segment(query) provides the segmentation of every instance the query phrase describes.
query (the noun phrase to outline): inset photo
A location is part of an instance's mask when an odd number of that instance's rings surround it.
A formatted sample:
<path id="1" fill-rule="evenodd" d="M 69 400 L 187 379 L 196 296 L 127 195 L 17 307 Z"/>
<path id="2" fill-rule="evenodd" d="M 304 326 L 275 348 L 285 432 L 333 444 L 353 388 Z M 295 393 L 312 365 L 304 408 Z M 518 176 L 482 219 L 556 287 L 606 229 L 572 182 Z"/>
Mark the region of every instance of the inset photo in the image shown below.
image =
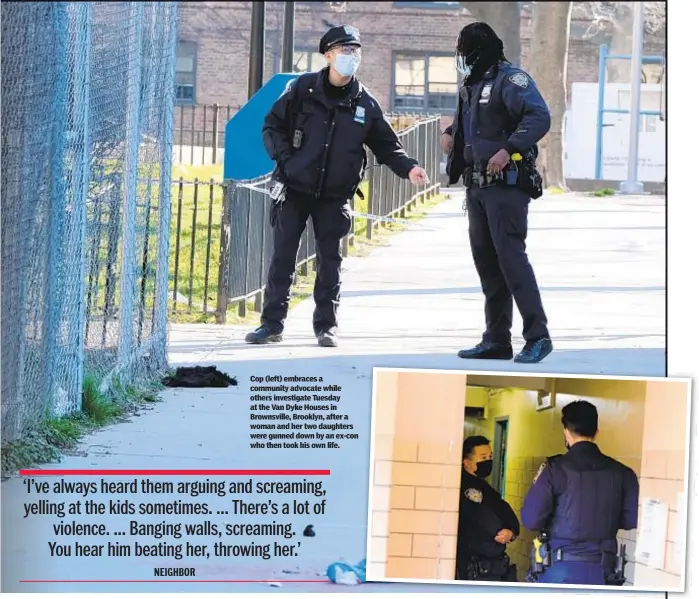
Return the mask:
<path id="1" fill-rule="evenodd" d="M 685 587 L 691 379 L 651 378 L 396 369 L 374 368 L 367 552 L 367 581 L 588 588 L 682 593 Z"/>

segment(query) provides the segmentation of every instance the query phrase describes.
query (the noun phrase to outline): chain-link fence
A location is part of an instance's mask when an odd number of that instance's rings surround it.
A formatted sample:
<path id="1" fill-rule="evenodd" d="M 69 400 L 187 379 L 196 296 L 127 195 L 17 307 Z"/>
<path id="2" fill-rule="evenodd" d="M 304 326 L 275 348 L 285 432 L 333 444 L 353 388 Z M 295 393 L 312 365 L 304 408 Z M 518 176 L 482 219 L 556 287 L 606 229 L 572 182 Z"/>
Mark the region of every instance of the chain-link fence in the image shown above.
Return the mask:
<path id="1" fill-rule="evenodd" d="M 61 416 L 80 409 L 85 377 L 97 378 L 106 392 L 115 384 L 128 385 L 166 365 L 167 272 L 177 8 L 176 2 L 2 2 L 2 433 L 4 441 L 15 440 L 48 418 Z"/>
<path id="2" fill-rule="evenodd" d="M 237 302 L 240 314 L 245 315 L 248 299 L 255 298 L 255 310 L 261 311 L 262 297 L 273 246 L 272 229 L 269 223 L 271 203 L 269 196 L 271 180 L 269 176 L 252 181 L 225 182 L 220 248 L 217 316 L 219 322 L 225 322 L 228 303 Z M 359 234 L 369 237 L 381 218 L 404 214 L 413 204 L 439 194 L 440 116 L 411 121 L 411 126 L 397 133 L 407 153 L 420 161 L 432 183 L 426 188 L 414 189 L 408 180 L 397 177 L 388 167 L 378 165 L 374 156 L 370 154 L 365 179 L 360 189 L 364 198 L 360 203 L 353 197 L 352 204 L 354 215 L 351 231 L 345 239 L 343 250 L 345 256 L 354 237 Z M 296 264 L 307 271 L 309 265 L 314 266 L 315 246 L 312 222 L 309 218 L 306 230 L 302 236 Z"/>

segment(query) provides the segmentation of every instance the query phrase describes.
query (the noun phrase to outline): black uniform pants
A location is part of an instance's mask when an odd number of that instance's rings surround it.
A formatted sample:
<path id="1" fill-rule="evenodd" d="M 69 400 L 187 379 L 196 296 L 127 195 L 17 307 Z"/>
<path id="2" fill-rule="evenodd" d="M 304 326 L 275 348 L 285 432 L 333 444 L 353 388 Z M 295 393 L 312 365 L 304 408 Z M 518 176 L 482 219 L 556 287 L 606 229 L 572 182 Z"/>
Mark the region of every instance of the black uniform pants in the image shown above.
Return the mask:
<path id="1" fill-rule="evenodd" d="M 534 340 L 548 335 L 547 321 L 535 276 L 526 252 L 529 197 L 516 187 L 499 185 L 483 188 L 472 185 L 467 190 L 467 205 L 471 251 L 485 297 L 486 330 L 483 336 L 483 341 L 510 345 L 513 310 L 513 297 L 523 320 L 523 336 L 526 341 Z"/>
<path id="2" fill-rule="evenodd" d="M 309 217 L 312 219 L 316 251 L 317 269 L 314 290 L 315 310 L 313 316 L 313 327 L 316 335 L 337 327 L 337 314 L 340 298 L 342 253 L 341 240 L 351 229 L 351 218 L 349 201 L 333 202 L 287 190 L 286 200 L 280 205 L 273 203 L 271 217 L 273 229 L 273 250 L 266 287 L 261 322 L 274 333 L 279 333 L 283 330 L 289 307 L 290 291 L 295 272 L 296 261 L 301 239 Z"/>

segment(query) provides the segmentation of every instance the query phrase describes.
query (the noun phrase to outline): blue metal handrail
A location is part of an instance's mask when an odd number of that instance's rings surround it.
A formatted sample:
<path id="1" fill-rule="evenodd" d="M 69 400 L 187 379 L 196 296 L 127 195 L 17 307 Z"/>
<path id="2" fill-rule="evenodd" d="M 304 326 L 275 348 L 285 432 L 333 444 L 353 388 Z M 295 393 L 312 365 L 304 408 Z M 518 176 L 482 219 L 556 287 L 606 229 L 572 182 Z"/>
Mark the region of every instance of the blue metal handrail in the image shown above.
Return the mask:
<path id="1" fill-rule="evenodd" d="M 606 68 L 608 60 L 629 60 L 633 57 L 630 55 L 621 55 L 609 54 L 608 46 L 603 43 L 600 47 L 599 69 L 598 82 L 598 110 L 596 132 L 595 180 L 600 180 L 602 177 L 603 149 L 603 129 L 604 125 L 603 120 L 605 113 L 616 114 L 628 114 L 631 112 L 626 109 L 608 109 L 604 107 L 606 76 Z M 641 60 L 643 64 L 665 64 L 665 59 L 661 56 L 642 56 Z M 639 115 L 646 116 L 657 116 L 662 117 L 662 111 L 646 111 L 642 110 Z"/>

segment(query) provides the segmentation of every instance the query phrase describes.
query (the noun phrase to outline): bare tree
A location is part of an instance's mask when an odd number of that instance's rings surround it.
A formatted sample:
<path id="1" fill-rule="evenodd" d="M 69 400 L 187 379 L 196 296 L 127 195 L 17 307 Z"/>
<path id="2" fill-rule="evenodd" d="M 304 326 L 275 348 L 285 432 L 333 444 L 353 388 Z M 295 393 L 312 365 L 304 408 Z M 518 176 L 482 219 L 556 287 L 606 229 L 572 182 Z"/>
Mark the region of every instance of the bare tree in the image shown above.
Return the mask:
<path id="1" fill-rule="evenodd" d="M 550 131 L 540 144 L 540 164 L 545 187 L 556 186 L 566 189 L 563 165 L 563 124 L 566 107 L 566 88 L 568 51 L 572 2 L 539 2 L 534 2 L 532 16 L 532 38 L 530 44 L 529 72 L 539 87 L 549 106 L 552 122 Z"/>
<path id="2" fill-rule="evenodd" d="M 503 41 L 506 56 L 514 65 L 519 65 L 521 60 L 521 43 L 520 39 L 521 19 L 521 3 L 513 1 L 497 2 L 473 2 L 465 1 L 459 3 L 465 8 L 477 19 L 490 25 Z"/>
<path id="3" fill-rule="evenodd" d="M 616 55 L 630 55 L 632 51 L 633 38 L 633 2 L 619 1 L 586 1 L 574 3 L 574 11 L 591 21 L 585 37 L 609 43 L 610 53 Z M 655 35 L 664 30 L 666 23 L 666 2 L 661 1 L 644 2 L 644 26 L 646 35 Z M 631 60 L 609 60 L 607 66 L 607 74 L 609 82 L 629 82 L 631 78 Z M 647 82 L 659 81 L 661 68 L 655 65 L 644 65 L 644 77 Z"/>

